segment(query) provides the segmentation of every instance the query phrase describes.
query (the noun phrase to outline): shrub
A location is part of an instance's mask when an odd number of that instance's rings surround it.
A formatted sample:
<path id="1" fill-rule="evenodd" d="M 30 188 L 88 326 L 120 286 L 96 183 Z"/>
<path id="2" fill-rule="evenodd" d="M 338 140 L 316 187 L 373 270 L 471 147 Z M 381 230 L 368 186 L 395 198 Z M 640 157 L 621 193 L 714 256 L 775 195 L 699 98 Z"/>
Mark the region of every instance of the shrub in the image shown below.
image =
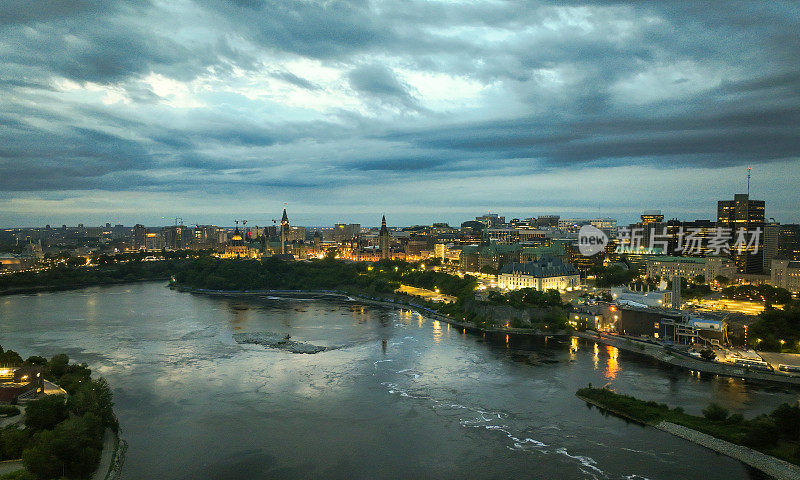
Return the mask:
<path id="1" fill-rule="evenodd" d="M 20 458 L 24 449 L 28 446 L 30 440 L 29 431 L 20 429 L 15 426 L 9 426 L 2 430 L 0 434 L 0 438 L 2 445 L 2 459 L 16 459 Z"/>
<path id="2" fill-rule="evenodd" d="M 0 405 L 0 415 L 9 417 L 18 415 L 21 413 L 20 412 L 19 408 L 13 405 Z"/>
<path id="3" fill-rule="evenodd" d="M 740 414 L 733 414 L 727 419 L 728 423 L 733 424 L 740 424 L 744 421 L 744 417 Z"/>
<path id="4" fill-rule="evenodd" d="M 779 433 L 785 438 L 792 440 L 796 440 L 800 439 L 800 409 L 797 405 L 793 406 L 784 403 L 771 413 L 771 416 Z"/>
<path id="5" fill-rule="evenodd" d="M 744 444 L 754 448 L 762 448 L 766 446 L 774 445 L 777 441 L 778 435 L 774 422 L 768 417 L 759 417 L 750 421 L 750 427 L 744 439 Z"/>
<path id="6" fill-rule="evenodd" d="M 725 408 L 715 403 L 710 403 L 702 412 L 706 419 L 713 421 L 723 421 L 727 419 L 730 412 Z"/>
<path id="7" fill-rule="evenodd" d="M 51 429 L 67 418 L 68 414 L 67 406 L 63 395 L 49 395 L 41 399 L 33 401 L 28 404 L 26 409 L 25 422 L 26 427 L 34 431 Z"/>
<path id="8" fill-rule="evenodd" d="M 37 480 L 36 476 L 24 469 L 19 470 L 2 475 L 0 475 L 0 480 Z"/>

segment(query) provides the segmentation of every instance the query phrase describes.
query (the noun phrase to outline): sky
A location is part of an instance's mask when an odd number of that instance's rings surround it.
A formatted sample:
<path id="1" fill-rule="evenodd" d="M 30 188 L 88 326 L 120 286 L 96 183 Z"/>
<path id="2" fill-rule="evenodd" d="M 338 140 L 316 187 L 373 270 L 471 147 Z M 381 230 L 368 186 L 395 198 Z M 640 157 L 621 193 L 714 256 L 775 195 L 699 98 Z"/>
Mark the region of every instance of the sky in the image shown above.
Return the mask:
<path id="1" fill-rule="evenodd" d="M 766 200 L 767 215 L 785 223 L 800 223 L 800 3 L 791 1 L 745 2 L 662 1 L 656 2 L 398 1 L 121 0 L 109 1 L 7 0 L 0 2 L 0 227 L 120 223 L 171 224 L 177 216 L 187 224 L 232 225 L 235 218 L 266 225 L 286 206 L 293 224 L 322 226 L 344 221 L 376 226 L 384 213 L 390 225 L 458 223 L 490 211 L 512 219 L 557 213 L 564 217 L 612 217 L 631 222 L 645 209 L 661 209 L 668 218 L 715 218 L 717 201 L 747 191 L 747 166 L 752 166 L 751 197 Z"/>

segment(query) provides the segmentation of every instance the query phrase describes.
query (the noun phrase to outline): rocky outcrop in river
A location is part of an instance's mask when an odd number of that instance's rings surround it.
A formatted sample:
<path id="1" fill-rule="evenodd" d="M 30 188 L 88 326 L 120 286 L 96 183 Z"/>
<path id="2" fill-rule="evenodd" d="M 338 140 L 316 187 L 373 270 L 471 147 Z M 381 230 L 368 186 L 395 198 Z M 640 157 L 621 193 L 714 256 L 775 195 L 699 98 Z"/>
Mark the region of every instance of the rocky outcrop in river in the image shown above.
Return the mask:
<path id="1" fill-rule="evenodd" d="M 290 340 L 287 336 L 271 332 L 257 332 L 255 333 L 239 333 L 233 334 L 233 338 L 237 343 L 244 344 L 256 344 L 287 351 L 292 353 L 315 354 L 332 348 L 300 342 Z"/>

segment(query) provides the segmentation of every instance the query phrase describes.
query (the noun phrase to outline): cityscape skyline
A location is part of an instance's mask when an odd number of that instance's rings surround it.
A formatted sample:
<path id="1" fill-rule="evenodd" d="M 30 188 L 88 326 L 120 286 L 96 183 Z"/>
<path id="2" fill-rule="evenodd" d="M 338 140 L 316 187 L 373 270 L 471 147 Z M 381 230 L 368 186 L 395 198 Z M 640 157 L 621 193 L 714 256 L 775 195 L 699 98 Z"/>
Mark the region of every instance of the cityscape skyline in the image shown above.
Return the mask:
<path id="1" fill-rule="evenodd" d="M 340 223 L 358 223 L 367 227 L 380 227 L 380 220 L 376 221 L 377 216 L 389 214 L 390 224 L 395 227 L 444 223 L 457 225 L 478 215 L 499 214 L 508 220 L 534 218 L 543 215 L 556 215 L 564 219 L 612 218 L 622 224 L 636 223 L 643 212 L 658 210 L 668 219 L 691 220 L 716 220 L 716 199 L 711 199 L 705 207 L 689 211 L 685 209 L 676 211 L 666 210 L 658 205 L 643 205 L 639 208 L 618 207 L 608 211 L 599 207 L 595 209 L 588 206 L 578 209 L 552 207 L 527 209 L 523 210 L 516 206 L 481 211 L 467 207 L 453 208 L 450 212 L 437 214 L 392 205 L 383 210 L 374 210 L 366 206 L 362 208 L 347 207 L 349 213 L 322 215 L 308 209 L 314 210 L 314 206 L 300 205 L 306 209 L 295 210 L 285 203 L 277 204 L 275 212 L 246 211 L 244 207 L 221 213 L 184 216 L 180 211 L 171 216 L 152 214 L 132 214 L 110 215 L 106 213 L 94 213 L 82 216 L 77 214 L 65 216 L 41 215 L 32 224 L 13 223 L 14 215 L 0 214 L 0 228 L 37 228 L 49 225 L 55 228 L 61 225 L 74 226 L 81 224 L 89 226 L 142 224 L 149 226 L 168 226 L 179 222 L 184 225 L 216 225 L 233 228 L 237 218 L 246 220 L 252 225 L 268 226 L 274 222 L 279 223 L 280 210 L 286 208 L 291 209 L 295 224 L 311 227 L 327 227 Z M 796 209 L 789 208 L 785 217 L 776 216 L 774 206 L 767 201 L 766 220 L 773 219 L 780 223 L 797 223 Z M 762 199 L 757 193 L 750 198 Z M 12 220 L 5 223 L 6 217 Z"/>

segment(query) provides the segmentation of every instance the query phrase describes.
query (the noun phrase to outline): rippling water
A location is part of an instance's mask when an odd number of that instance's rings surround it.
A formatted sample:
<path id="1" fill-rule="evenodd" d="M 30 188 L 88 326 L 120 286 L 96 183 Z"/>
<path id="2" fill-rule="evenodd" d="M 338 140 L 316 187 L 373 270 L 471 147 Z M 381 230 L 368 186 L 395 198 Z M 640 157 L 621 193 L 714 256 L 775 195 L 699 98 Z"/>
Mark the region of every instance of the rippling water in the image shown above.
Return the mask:
<path id="1" fill-rule="evenodd" d="M 610 384 L 619 391 L 698 412 L 713 400 L 747 416 L 770 411 L 783 401 L 797 401 L 797 391 L 756 388 L 728 378 L 701 378 L 681 370 L 666 369 L 645 358 L 579 339 L 539 341 L 476 336 L 410 312 L 364 306 L 357 303 L 257 298 L 243 300 L 211 298 L 170 291 L 158 282 L 25 296 L 0 297 L 0 344 L 27 355 L 65 352 L 89 365 L 112 383 L 124 437 L 129 443 L 123 479 L 410 478 L 674 479 L 678 478 L 731 479 L 764 478 L 739 463 L 662 432 L 628 423 L 589 408 L 573 395 L 580 386 Z M 339 348 L 313 355 L 294 354 L 260 346 L 235 343 L 233 334 L 253 332 L 289 334 L 294 341 Z"/>

